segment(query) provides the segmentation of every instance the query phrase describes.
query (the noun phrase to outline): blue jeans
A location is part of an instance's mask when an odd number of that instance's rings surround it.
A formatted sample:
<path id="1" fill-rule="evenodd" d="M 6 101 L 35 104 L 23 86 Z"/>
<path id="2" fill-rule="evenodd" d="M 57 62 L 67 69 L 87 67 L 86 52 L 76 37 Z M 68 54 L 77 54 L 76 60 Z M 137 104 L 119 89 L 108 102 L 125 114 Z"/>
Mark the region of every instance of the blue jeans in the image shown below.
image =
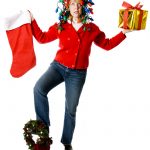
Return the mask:
<path id="1" fill-rule="evenodd" d="M 64 144 L 71 144 L 75 127 L 76 119 L 76 111 L 79 101 L 79 100 L 86 77 L 86 69 L 84 70 L 80 70 L 70 69 L 62 65 L 55 61 L 53 61 L 48 69 L 40 78 L 37 82 L 34 88 L 34 97 L 36 116 L 37 120 L 41 120 L 48 126 L 50 126 L 49 111 L 49 104 L 47 95 L 49 92 L 51 90 L 58 85 L 63 82 L 65 82 L 65 87 L 66 91 L 65 96 L 66 97 L 65 104 L 65 109 L 64 124 L 62 136 L 61 141 Z"/>

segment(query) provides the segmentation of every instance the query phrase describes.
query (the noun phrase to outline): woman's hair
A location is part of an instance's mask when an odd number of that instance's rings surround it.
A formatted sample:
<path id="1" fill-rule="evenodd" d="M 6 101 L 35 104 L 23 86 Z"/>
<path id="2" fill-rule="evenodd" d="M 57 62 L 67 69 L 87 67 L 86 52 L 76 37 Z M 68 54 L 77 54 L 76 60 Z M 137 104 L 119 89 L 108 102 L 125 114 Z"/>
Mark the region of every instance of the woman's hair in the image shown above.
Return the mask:
<path id="1" fill-rule="evenodd" d="M 59 13 L 59 17 L 58 20 L 59 18 L 58 29 L 60 31 L 64 30 L 63 29 L 62 25 L 68 21 L 68 20 L 72 20 L 72 18 L 70 14 L 69 6 L 70 0 L 59 0 L 57 4 L 56 13 Z M 82 23 L 85 24 L 91 22 L 89 21 L 93 21 L 93 18 L 89 15 L 92 14 L 93 14 L 93 9 L 91 7 L 95 4 L 91 1 L 93 0 L 80 0 L 80 1 L 82 8 L 81 7 L 82 11 L 80 17 Z"/>

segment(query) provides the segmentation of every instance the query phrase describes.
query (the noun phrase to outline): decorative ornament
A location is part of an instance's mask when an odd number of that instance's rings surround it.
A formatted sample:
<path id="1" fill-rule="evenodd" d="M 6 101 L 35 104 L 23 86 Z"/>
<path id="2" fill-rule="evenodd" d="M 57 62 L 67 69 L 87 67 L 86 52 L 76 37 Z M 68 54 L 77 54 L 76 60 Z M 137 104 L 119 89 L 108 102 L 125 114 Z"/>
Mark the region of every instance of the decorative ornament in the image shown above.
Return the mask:
<path id="1" fill-rule="evenodd" d="M 42 121 L 38 120 L 30 120 L 30 121 L 26 123 L 23 129 L 24 131 L 24 138 L 29 149 L 31 150 L 35 150 L 34 147 L 35 145 L 46 146 L 50 146 L 52 143 L 52 138 L 49 138 L 49 132 L 47 127 Z M 38 135 L 40 137 L 38 138 L 37 138 L 36 142 L 31 138 L 33 138 L 32 134 Z"/>
<path id="2" fill-rule="evenodd" d="M 71 17 L 70 18 L 69 4 L 70 0 L 58 0 L 56 11 L 56 13 L 59 13 L 59 18 L 58 16 L 59 21 L 58 26 L 58 30 L 59 32 L 63 30 L 62 24 L 66 23 Z M 83 24 L 89 23 L 89 21 L 93 21 L 93 18 L 89 15 L 92 14 L 93 14 L 93 9 L 91 7 L 95 4 L 91 1 L 93 0 L 80 0 L 80 3 L 82 7 L 82 13 L 80 17 Z"/>

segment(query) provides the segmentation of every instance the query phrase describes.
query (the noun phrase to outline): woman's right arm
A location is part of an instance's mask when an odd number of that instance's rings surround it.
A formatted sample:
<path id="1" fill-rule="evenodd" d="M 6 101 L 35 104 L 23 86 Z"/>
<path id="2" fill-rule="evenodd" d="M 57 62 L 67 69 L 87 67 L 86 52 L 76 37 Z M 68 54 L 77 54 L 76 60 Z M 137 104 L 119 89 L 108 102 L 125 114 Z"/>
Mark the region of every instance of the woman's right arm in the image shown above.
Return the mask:
<path id="1" fill-rule="evenodd" d="M 43 32 L 39 27 L 31 12 L 29 10 L 31 17 L 31 26 L 33 35 L 38 42 L 42 44 L 45 43 L 47 43 L 53 41 L 57 39 L 58 35 L 57 23 L 56 23 L 48 29 L 48 31 Z"/>

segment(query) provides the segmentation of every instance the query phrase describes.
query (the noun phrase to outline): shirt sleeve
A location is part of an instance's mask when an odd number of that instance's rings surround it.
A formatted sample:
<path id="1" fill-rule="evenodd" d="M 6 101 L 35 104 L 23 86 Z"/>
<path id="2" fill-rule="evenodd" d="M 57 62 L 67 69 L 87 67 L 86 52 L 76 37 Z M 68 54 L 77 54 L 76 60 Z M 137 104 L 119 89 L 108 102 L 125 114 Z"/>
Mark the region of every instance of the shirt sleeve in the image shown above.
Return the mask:
<path id="1" fill-rule="evenodd" d="M 48 31 L 44 31 L 44 32 L 40 29 L 35 19 L 31 22 L 32 32 L 33 35 L 37 41 L 42 44 L 50 42 L 56 40 L 58 36 L 56 35 L 58 35 L 57 24 L 58 23 L 56 23 L 49 28 Z"/>
<path id="2" fill-rule="evenodd" d="M 118 34 L 111 38 L 106 38 L 106 37 L 105 33 L 99 30 L 99 27 L 97 30 L 97 34 L 94 40 L 94 43 L 98 46 L 104 49 L 104 50 L 108 50 L 107 51 L 112 49 L 121 43 L 126 37 L 125 33 L 124 35 L 123 32 L 118 33 Z"/>

